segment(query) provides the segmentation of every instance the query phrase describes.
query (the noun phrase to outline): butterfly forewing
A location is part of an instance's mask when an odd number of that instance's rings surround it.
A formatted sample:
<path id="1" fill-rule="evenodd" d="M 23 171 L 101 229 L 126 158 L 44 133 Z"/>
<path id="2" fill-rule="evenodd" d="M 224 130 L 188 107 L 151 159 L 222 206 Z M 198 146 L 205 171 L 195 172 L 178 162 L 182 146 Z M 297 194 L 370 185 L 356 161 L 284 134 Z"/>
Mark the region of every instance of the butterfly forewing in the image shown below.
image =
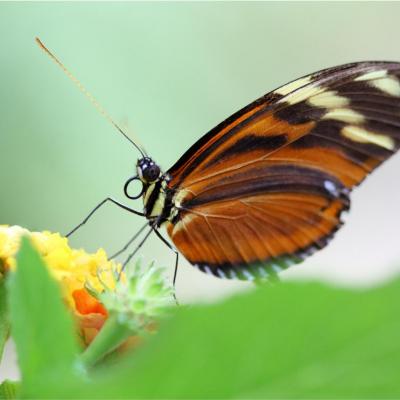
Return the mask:
<path id="1" fill-rule="evenodd" d="M 189 149 L 168 173 L 171 178 L 169 188 L 175 192 L 175 206 L 180 210 L 168 226 L 168 233 L 177 247 L 191 263 L 220 277 L 237 277 L 246 279 L 275 272 L 323 247 L 340 226 L 340 213 L 349 207 L 348 192 L 365 178 L 369 173 L 398 149 L 400 142 L 400 63 L 362 62 L 329 69 L 296 80 L 257 100 L 212 130 Z"/>

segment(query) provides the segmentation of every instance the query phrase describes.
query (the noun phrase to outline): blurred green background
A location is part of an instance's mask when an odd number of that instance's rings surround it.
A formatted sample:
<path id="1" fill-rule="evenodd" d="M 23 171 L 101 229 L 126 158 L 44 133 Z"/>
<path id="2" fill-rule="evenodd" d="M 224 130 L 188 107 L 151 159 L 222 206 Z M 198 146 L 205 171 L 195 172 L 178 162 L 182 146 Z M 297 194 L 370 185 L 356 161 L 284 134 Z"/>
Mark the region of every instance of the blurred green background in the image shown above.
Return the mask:
<path id="1" fill-rule="evenodd" d="M 126 203 L 122 190 L 125 180 L 134 173 L 137 152 L 92 106 L 62 73 L 36 46 L 34 39 L 38 35 L 85 85 L 116 120 L 139 138 L 149 153 L 166 169 L 196 140 L 218 123 L 254 99 L 290 80 L 319 69 L 351 61 L 371 59 L 399 60 L 400 3 L 246 3 L 242 2 L 198 3 L 173 2 L 97 3 L 0 3 L 1 88 L 0 93 L 0 174 L 1 190 L 0 223 L 21 225 L 32 230 L 50 230 L 65 233 L 78 223 L 96 203 L 110 195 Z M 292 268 L 283 276 L 299 278 L 310 276 L 333 280 L 348 284 L 371 283 L 398 272 L 399 249 L 400 155 L 392 159 L 354 193 L 352 210 L 346 226 L 329 247 L 303 264 Z M 72 238 L 72 244 L 93 251 L 100 246 L 111 252 L 121 247 L 142 223 L 142 219 L 108 205 L 90 223 Z M 246 283 L 223 281 L 201 274 L 181 258 L 177 287 L 178 298 L 182 301 L 197 299 L 207 300 L 238 288 L 247 287 Z M 155 237 L 143 247 L 142 255 L 147 260 L 154 259 L 173 270 L 174 255 Z M 139 199 L 134 206 L 141 209 Z"/>

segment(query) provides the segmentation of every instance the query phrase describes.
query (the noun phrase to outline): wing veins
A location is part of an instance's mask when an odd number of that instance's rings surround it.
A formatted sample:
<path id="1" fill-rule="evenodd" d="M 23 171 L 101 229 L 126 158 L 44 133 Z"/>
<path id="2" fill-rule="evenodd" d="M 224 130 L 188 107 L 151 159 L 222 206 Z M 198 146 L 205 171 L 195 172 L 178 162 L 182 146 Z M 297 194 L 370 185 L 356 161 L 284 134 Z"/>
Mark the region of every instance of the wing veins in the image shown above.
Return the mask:
<path id="1" fill-rule="evenodd" d="M 311 226 L 314 224 L 311 224 L 309 220 L 306 220 L 302 218 L 296 216 L 293 218 L 300 222 L 301 223 L 297 224 L 294 225 L 298 231 L 299 231 L 313 243 L 316 243 L 319 247 L 323 246 L 319 243 L 319 239 L 317 240 L 308 234 L 308 232 L 304 231 L 303 227 L 300 225 L 302 223 L 306 222 L 306 225 Z M 273 213 L 268 212 L 263 210 L 256 206 L 252 204 L 249 204 L 249 206 L 256 208 L 261 212 L 263 212 L 266 214 L 276 218 Z M 304 247 L 304 246 L 298 243 L 293 240 L 293 243 L 300 248 Z M 327 234 L 326 232 L 322 232 L 317 228 L 318 231 L 324 236 L 328 235 Z M 291 217 L 295 216 L 293 215 L 295 214 L 287 213 L 285 209 L 284 213 L 289 215 Z"/>
<path id="2" fill-rule="evenodd" d="M 251 224 L 249 223 L 247 219 L 246 220 L 245 218 L 244 223 L 253 233 L 258 239 L 262 246 L 266 252 L 268 254 L 272 257 L 270 258 L 276 258 L 276 256 L 274 252 L 271 249 L 267 241 L 266 241 L 262 238 L 257 230 L 253 228 Z M 271 232 L 270 228 L 269 230 L 268 228 L 269 232 Z"/>
<path id="3" fill-rule="evenodd" d="M 234 217 L 230 217 L 222 215 L 216 214 L 209 214 L 204 212 L 200 212 L 192 208 L 182 208 L 185 212 L 190 213 L 206 218 L 206 217 L 223 219 L 230 220 L 234 220 L 232 221 L 239 219 L 243 217 L 243 215 L 239 215 Z M 226 202 L 228 201 L 226 200 L 225 200 Z"/>
<path id="4" fill-rule="evenodd" d="M 374 156 L 367 152 L 363 150 L 356 147 L 354 147 L 349 143 L 345 142 L 341 142 L 332 137 L 326 136 L 314 132 L 310 135 L 323 139 L 327 139 L 326 140 L 340 145 L 353 151 L 355 151 L 361 154 L 370 158 L 374 158 L 380 160 L 378 157 Z M 364 164 L 361 164 L 358 160 L 357 162 L 352 160 L 351 161 L 355 164 L 369 173 L 372 171 L 367 168 L 366 168 Z"/>
<path id="5" fill-rule="evenodd" d="M 294 210 L 298 210 L 298 206 L 297 208 L 294 204 L 290 205 L 286 205 L 284 206 L 278 202 L 272 199 L 265 199 L 263 202 L 271 204 L 275 204 L 273 205 L 280 208 L 286 207 Z M 307 210 L 321 217 L 327 221 L 332 222 L 337 222 L 337 219 L 332 217 L 330 217 L 322 213 L 322 208 L 326 208 L 324 207 L 323 207 L 317 212 L 311 210 Z M 291 215 L 295 215 L 296 217 L 296 213 Z"/>
<path id="6" fill-rule="evenodd" d="M 282 228 L 280 224 L 275 222 L 275 221 L 271 223 L 270 219 L 266 220 L 263 218 L 259 218 L 261 219 L 268 225 L 266 226 L 270 226 L 281 235 L 283 236 L 293 243 L 296 248 L 301 248 L 304 246 L 298 242 L 294 239 L 292 235 L 288 234 L 288 232 Z M 252 204 L 250 204 L 245 201 L 241 200 L 241 203 L 250 208 L 252 208 L 256 210 L 262 215 L 268 216 L 272 217 L 273 220 L 277 220 L 276 216 L 270 213 L 266 212 L 258 207 Z M 282 246 L 282 242 L 280 241 L 279 242 L 281 245 L 283 249 L 286 246 Z M 275 236 L 275 237 L 277 241 L 277 237 Z"/>
<path id="7" fill-rule="evenodd" d="M 275 205 L 274 207 L 279 210 L 283 213 L 287 214 L 292 217 L 298 221 L 302 222 L 309 226 L 312 226 L 317 230 L 324 236 L 326 236 L 328 232 L 325 232 L 318 227 L 318 225 L 315 225 L 315 221 L 310 220 L 309 218 L 305 218 L 301 216 L 287 210 L 282 207 Z M 314 213 L 316 215 L 322 217 L 322 219 L 324 219 L 329 222 L 334 222 L 334 225 L 337 225 L 338 221 L 338 219 L 334 219 L 334 221 L 329 220 L 331 219 L 324 218 L 325 216 L 324 214 Z M 311 240 L 314 241 L 314 240 L 308 233 L 304 231 L 301 225 L 296 225 L 301 232 Z"/>
<path id="8" fill-rule="evenodd" d="M 207 225 L 213 236 L 215 241 L 218 243 L 218 247 L 219 247 L 222 253 L 227 260 L 231 260 L 230 259 L 224 249 L 214 231 L 208 220 L 208 217 L 206 216 L 202 218 L 204 218 L 207 224 Z M 239 255 L 243 258 L 242 254 Z M 229 238 L 229 235 L 228 236 Z"/>

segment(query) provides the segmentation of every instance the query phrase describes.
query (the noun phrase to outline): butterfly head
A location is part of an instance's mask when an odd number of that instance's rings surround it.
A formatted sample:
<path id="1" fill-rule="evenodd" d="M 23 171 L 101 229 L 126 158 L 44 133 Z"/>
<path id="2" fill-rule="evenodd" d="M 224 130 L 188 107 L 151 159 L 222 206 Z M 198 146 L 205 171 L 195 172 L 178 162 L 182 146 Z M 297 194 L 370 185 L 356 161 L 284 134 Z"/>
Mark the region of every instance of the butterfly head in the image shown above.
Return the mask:
<path id="1" fill-rule="evenodd" d="M 145 192 L 149 185 L 153 183 L 159 179 L 161 172 L 160 168 L 150 157 L 144 157 L 139 159 L 136 166 L 138 174 L 128 179 L 124 187 L 124 192 L 127 197 L 131 199 L 137 199 L 142 196 Z M 140 181 L 142 185 L 142 189 L 138 195 L 132 195 L 128 193 L 128 188 L 131 183 L 136 181 Z"/>
<path id="2" fill-rule="evenodd" d="M 146 184 L 150 184 L 156 181 L 159 177 L 161 172 L 160 168 L 152 159 L 148 157 L 144 157 L 144 158 L 139 159 L 137 163 L 137 170 L 138 176 L 142 182 Z"/>

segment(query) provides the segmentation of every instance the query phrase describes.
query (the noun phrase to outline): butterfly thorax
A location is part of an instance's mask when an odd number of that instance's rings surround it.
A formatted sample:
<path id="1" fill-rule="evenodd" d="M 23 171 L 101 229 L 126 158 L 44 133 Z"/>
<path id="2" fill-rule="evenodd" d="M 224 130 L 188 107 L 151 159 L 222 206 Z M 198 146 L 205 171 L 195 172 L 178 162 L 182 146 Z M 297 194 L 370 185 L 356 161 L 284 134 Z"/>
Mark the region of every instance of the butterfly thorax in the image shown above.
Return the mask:
<path id="1" fill-rule="evenodd" d="M 145 189 L 143 197 L 144 211 L 146 218 L 153 221 L 157 221 L 158 226 L 171 219 L 175 213 L 173 201 L 174 195 L 174 191 L 168 188 L 168 176 L 163 175 L 156 181 L 148 185 Z"/>
<path id="2" fill-rule="evenodd" d="M 165 222 L 172 219 L 177 213 L 173 202 L 175 191 L 169 188 L 168 183 L 170 179 L 169 175 L 161 173 L 159 166 L 151 159 L 147 157 L 138 160 L 137 167 L 138 176 L 142 182 L 143 186 L 142 194 L 144 207 L 144 212 L 148 220 L 156 222 L 157 226 L 161 226 Z"/>

